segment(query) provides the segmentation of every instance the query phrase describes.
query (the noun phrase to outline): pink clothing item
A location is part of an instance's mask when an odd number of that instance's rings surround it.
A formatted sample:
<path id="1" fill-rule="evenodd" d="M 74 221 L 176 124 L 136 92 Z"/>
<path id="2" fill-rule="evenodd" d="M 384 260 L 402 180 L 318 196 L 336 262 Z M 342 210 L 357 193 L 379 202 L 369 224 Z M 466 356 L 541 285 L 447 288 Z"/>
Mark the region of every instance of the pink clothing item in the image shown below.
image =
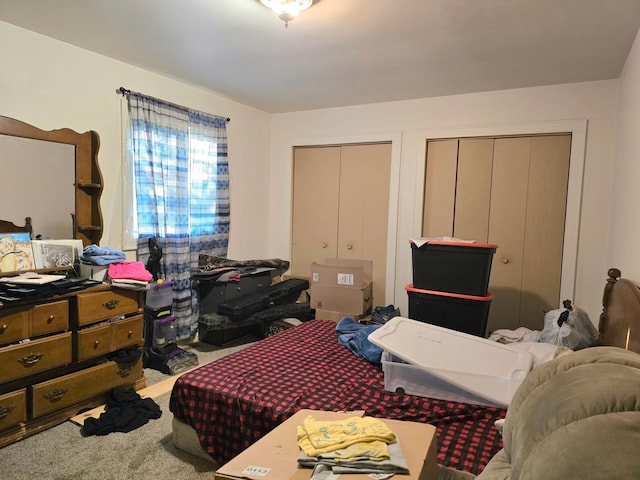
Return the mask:
<path id="1" fill-rule="evenodd" d="M 145 281 L 151 281 L 153 277 L 151 273 L 147 271 L 143 263 L 139 261 L 133 261 L 129 262 L 119 262 L 110 264 L 108 268 L 108 274 L 111 279 L 127 279 Z"/>

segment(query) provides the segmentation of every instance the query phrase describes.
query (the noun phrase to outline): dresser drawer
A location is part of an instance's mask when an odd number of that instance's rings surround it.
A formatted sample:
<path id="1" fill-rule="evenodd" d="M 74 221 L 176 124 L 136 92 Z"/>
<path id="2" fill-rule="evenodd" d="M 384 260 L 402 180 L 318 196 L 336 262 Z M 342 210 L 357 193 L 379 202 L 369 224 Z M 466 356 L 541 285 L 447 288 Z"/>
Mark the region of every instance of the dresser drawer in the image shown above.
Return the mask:
<path id="1" fill-rule="evenodd" d="M 111 325 L 107 324 L 98 326 L 86 328 L 77 332 L 77 360 L 82 361 L 94 357 L 106 354 L 111 351 L 111 344 L 112 330 Z"/>
<path id="2" fill-rule="evenodd" d="M 115 350 L 136 344 L 143 344 L 143 315 L 139 315 L 134 317 L 128 318 L 114 323 L 114 332 Z"/>
<path id="3" fill-rule="evenodd" d="M 139 292 L 132 290 L 112 290 L 101 292 L 77 294 L 77 313 L 79 326 L 87 325 L 119 316 L 139 312 Z"/>
<path id="4" fill-rule="evenodd" d="M 21 309 L 23 310 L 13 310 L 4 314 L 0 318 L 0 345 L 6 345 L 28 337 L 29 317 L 28 310 Z"/>
<path id="5" fill-rule="evenodd" d="M 58 332 L 67 331 L 69 324 L 69 307 L 68 300 L 62 300 L 60 301 L 37 305 L 32 308 L 31 315 L 31 336 L 38 336 Z"/>
<path id="6" fill-rule="evenodd" d="M 71 363 L 72 359 L 72 348 L 71 331 L 41 339 L 31 341 L 21 344 L 11 345 L 0 349 L 0 383 L 24 377 Z"/>
<path id="7" fill-rule="evenodd" d="M 26 421 L 26 389 L 22 389 L 17 391 L 9 393 L 5 395 L 0 395 L 0 430 L 2 430 L 16 425 L 22 422 Z"/>
<path id="8" fill-rule="evenodd" d="M 143 343 L 143 315 L 137 315 L 128 318 L 82 329 L 77 332 L 77 360 L 81 361 L 108 353 L 119 349 L 125 347 Z"/>
<path id="9" fill-rule="evenodd" d="M 117 386 L 126 385 L 132 385 L 142 377 L 142 363 L 140 358 L 134 367 L 124 368 L 113 362 L 109 362 L 48 381 L 37 384 L 32 387 L 33 416 L 37 417 L 91 398 L 109 391 Z"/>

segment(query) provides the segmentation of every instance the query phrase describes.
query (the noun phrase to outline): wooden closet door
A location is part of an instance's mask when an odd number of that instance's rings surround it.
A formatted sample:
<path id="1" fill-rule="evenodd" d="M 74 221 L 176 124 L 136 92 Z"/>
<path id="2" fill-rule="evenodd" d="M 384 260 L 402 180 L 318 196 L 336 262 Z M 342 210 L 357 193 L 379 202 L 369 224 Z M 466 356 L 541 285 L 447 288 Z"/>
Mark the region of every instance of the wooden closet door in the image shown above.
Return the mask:
<path id="1" fill-rule="evenodd" d="M 341 147 L 306 147 L 294 149 L 293 174 L 292 238 L 290 274 L 309 278 L 311 274 L 310 266 L 313 261 L 321 262 L 328 258 L 336 258 L 337 254 L 339 189 Z"/>
<path id="2" fill-rule="evenodd" d="M 453 236 L 460 239 L 469 240 L 474 240 L 479 243 L 487 243 L 489 232 L 489 216 L 491 201 L 491 191 L 494 138 L 480 138 L 478 139 L 463 139 L 459 140 L 458 165 L 456 188 L 455 215 Z"/>
<path id="3" fill-rule="evenodd" d="M 422 237 L 431 237 L 452 236 L 453 232 L 456 191 L 457 160 L 458 152 L 458 139 L 449 140 L 433 140 L 427 142 L 425 174 L 425 186 L 423 208 Z"/>
<path id="4" fill-rule="evenodd" d="M 388 222 L 391 156 L 391 143 L 378 144 L 364 144 L 324 147 L 299 147 L 294 150 L 293 183 L 291 275 L 309 277 L 311 262 L 322 262 L 327 258 L 364 259 L 373 261 L 373 286 L 374 306 L 382 305 L 385 301 Z"/>
<path id="5" fill-rule="evenodd" d="M 493 260 L 490 284 L 494 299 L 490 308 L 488 332 L 499 328 L 515 329 L 521 326 L 536 330 L 543 329 L 545 312 L 560 307 L 559 297 L 562 265 L 562 258 L 571 140 L 571 135 L 551 135 L 519 138 L 496 139 L 495 150 L 489 242 L 497 244 L 498 248 Z"/>
<path id="6" fill-rule="evenodd" d="M 337 254 L 338 258 L 368 260 L 373 260 L 373 298 L 374 306 L 381 306 L 385 303 L 387 246 L 391 152 L 391 144 L 376 144 L 348 145 L 341 147 L 340 194 L 338 224 L 338 245 Z"/>
<path id="7" fill-rule="evenodd" d="M 534 136 L 439 140 L 429 141 L 427 147 L 423 236 L 453 235 L 458 238 L 496 244 L 498 248 L 493 258 L 489 289 L 494 296 L 490 309 L 487 332 L 499 329 L 515 329 L 522 326 L 537 330 L 542 329 L 545 311 L 557 308 L 563 299 L 559 299 L 571 139 L 570 135 Z"/>
<path id="8" fill-rule="evenodd" d="M 522 276 L 522 267 L 524 254 L 525 222 L 527 211 L 527 196 L 531 137 L 521 138 L 499 138 L 495 140 L 491 194 L 492 199 L 489 221 L 489 242 L 498 246 L 493 258 L 489 289 L 494 296 L 490 309 L 487 331 L 490 332 L 498 328 L 515 329 L 520 325 L 520 312 Z"/>
<path id="9" fill-rule="evenodd" d="M 527 213 L 525 223 L 524 252 L 522 270 L 522 291 L 520 315 L 520 325 L 535 329 L 543 329 L 544 312 L 558 308 L 563 299 L 559 298 L 568 182 L 571 139 L 570 135 L 532 137 L 531 146 L 531 160 L 529 174 Z M 528 294 L 535 291 L 535 295 Z"/>

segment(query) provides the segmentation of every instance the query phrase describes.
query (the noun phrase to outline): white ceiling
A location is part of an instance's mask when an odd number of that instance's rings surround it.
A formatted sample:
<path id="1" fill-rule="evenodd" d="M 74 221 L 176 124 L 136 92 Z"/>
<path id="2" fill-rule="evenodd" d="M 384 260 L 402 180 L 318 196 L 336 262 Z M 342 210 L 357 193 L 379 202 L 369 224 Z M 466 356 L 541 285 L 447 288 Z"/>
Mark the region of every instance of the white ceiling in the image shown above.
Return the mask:
<path id="1" fill-rule="evenodd" d="M 283 22 L 255 0 L 0 0 L 0 20 L 215 92 L 267 112 L 285 112 L 524 87 L 618 78 L 640 26 L 640 0 L 320 0 L 285 27 Z"/>

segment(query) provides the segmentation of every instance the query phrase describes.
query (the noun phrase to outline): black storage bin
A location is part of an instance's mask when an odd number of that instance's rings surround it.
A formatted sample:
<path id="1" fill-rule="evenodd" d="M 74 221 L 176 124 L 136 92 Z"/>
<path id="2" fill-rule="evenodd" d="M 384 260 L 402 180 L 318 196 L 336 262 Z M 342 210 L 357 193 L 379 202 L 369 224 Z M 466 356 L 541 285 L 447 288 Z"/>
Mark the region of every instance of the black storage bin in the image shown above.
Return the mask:
<path id="1" fill-rule="evenodd" d="M 494 296 L 490 294 L 483 296 L 475 296 L 419 289 L 415 288 L 411 285 L 406 285 L 406 289 L 409 297 L 408 307 L 410 319 L 416 320 L 477 336 L 484 337 L 486 329 L 490 305 Z"/>
<path id="2" fill-rule="evenodd" d="M 415 243 L 411 242 L 412 255 L 413 283 L 414 288 L 455 293 L 476 296 L 487 296 L 492 260 L 497 246 L 490 244 L 430 241 L 418 247 Z"/>
<path id="3" fill-rule="evenodd" d="M 219 304 L 217 313 L 228 317 L 232 320 L 239 320 L 247 317 L 255 313 L 275 305 L 281 305 L 291 303 L 295 303 L 303 291 L 309 288 L 309 284 L 308 280 L 291 278 L 275 284 L 251 294 L 242 296 Z"/>

